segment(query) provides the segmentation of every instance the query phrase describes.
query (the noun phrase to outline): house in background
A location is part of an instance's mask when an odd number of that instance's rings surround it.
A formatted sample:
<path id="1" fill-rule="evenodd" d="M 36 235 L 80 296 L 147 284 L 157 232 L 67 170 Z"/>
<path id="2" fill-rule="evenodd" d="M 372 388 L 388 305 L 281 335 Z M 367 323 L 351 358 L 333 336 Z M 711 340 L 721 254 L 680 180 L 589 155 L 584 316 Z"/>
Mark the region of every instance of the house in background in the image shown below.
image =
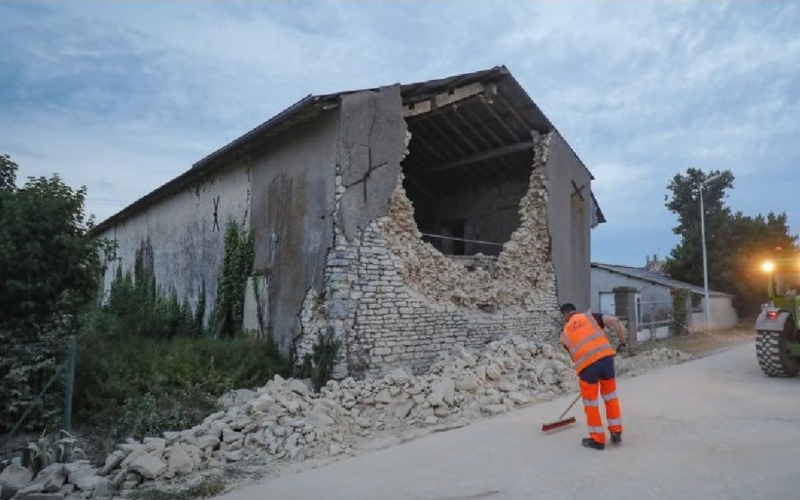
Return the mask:
<path id="1" fill-rule="evenodd" d="M 697 304 L 692 313 L 692 329 L 701 329 L 705 327 L 705 301 L 703 288 L 672 279 L 660 273 L 645 268 L 597 263 L 591 263 L 591 311 L 607 314 L 615 314 L 614 289 L 620 287 L 628 287 L 637 289 L 640 302 L 640 323 L 645 327 L 652 317 L 656 321 L 664 320 L 670 316 L 673 308 L 671 290 L 675 288 L 684 288 L 690 290 L 693 296 L 693 304 Z M 737 322 L 737 315 L 732 303 L 733 296 L 729 294 L 710 290 L 709 295 L 711 318 L 711 329 L 721 329 L 733 327 Z M 665 336 L 663 328 L 657 336 Z"/>
<path id="2" fill-rule="evenodd" d="M 275 343 L 282 355 L 300 360 L 322 332 L 332 332 L 343 341 L 343 371 L 356 375 L 379 375 L 398 366 L 421 372 L 454 345 L 479 346 L 497 337 L 514 333 L 553 343 L 560 325 L 558 303 L 568 300 L 589 308 L 590 230 L 605 219 L 591 191 L 592 174 L 505 66 L 487 70 L 423 82 L 307 97 L 192 166 L 189 170 L 98 225 L 93 234 L 118 243 L 118 259 L 108 269 L 104 285 L 107 291 L 118 269 L 129 272 L 138 262 L 160 289 L 172 293 L 195 309 L 204 307 L 206 324 L 211 322 L 224 255 L 226 225 L 235 224 L 252 236 L 254 260 L 246 290 L 243 325 L 255 335 Z"/>

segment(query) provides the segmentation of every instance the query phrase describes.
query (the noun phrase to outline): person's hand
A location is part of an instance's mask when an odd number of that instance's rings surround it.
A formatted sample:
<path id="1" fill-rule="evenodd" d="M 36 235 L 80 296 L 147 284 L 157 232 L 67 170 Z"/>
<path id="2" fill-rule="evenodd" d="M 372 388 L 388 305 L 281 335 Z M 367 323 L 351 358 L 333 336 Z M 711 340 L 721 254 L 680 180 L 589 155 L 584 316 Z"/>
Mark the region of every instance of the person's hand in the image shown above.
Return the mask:
<path id="1" fill-rule="evenodd" d="M 620 342 L 617 347 L 617 350 L 616 348 L 617 353 L 626 353 L 627 351 L 627 344 L 624 342 Z"/>

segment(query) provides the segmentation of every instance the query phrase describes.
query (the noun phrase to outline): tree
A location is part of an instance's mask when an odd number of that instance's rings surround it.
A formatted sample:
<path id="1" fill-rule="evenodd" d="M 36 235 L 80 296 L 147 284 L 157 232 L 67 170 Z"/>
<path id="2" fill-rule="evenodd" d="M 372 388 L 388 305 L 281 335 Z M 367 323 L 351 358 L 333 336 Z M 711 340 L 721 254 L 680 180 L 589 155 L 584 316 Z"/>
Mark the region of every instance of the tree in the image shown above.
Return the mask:
<path id="1" fill-rule="evenodd" d="M 29 178 L 21 188 L 16 186 L 17 165 L 5 154 L 0 159 L 0 310 L 4 311 L 0 318 L 0 332 L 14 337 L 32 339 L 42 327 L 67 317 L 73 317 L 89 301 L 96 296 L 98 282 L 102 269 L 99 253 L 102 243 L 91 238 L 88 234 L 92 221 L 84 216 L 85 187 L 75 190 L 63 182 L 59 176 Z"/>
<path id="2" fill-rule="evenodd" d="M 750 313 L 766 296 L 763 275 L 759 274 L 757 262 L 773 252 L 776 246 L 788 250 L 794 249 L 797 237 L 790 234 L 786 213 L 749 216 L 731 210 L 726 203 L 727 191 L 734 188 L 734 175 L 729 171 L 716 171 L 706 174 L 697 169 L 691 168 L 684 173 L 674 176 L 667 187 L 671 194 L 666 197 L 666 207 L 678 216 L 678 223 L 672 231 L 681 237 L 679 244 L 672 250 L 665 267 L 666 272 L 673 278 L 699 286 L 703 286 L 702 251 L 699 190 L 700 184 L 712 176 L 720 174 L 720 178 L 708 184 L 704 189 L 704 200 L 709 288 L 736 294 L 735 304 L 740 313 Z"/>

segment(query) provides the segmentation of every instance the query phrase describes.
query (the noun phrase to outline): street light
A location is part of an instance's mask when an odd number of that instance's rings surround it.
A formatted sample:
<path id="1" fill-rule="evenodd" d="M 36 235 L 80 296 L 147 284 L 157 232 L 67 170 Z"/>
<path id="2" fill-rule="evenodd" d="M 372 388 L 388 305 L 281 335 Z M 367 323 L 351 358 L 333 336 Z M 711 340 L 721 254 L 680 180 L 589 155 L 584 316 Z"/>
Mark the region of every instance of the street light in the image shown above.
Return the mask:
<path id="1" fill-rule="evenodd" d="M 711 318 L 710 315 L 710 307 L 708 281 L 706 246 L 704 224 L 704 212 L 703 191 L 703 187 L 711 182 L 720 178 L 722 174 L 718 174 L 710 177 L 700 184 L 699 190 L 701 219 L 701 232 L 702 248 L 703 262 L 704 286 L 706 325 L 706 332 L 710 329 Z"/>

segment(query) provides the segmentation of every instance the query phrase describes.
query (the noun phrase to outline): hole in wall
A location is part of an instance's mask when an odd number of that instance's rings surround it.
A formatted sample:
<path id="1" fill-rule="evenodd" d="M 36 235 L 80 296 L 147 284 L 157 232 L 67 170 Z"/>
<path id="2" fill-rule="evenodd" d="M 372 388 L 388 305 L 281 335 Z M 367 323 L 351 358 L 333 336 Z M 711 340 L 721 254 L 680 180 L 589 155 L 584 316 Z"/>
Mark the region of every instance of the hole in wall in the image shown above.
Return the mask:
<path id="1" fill-rule="evenodd" d="M 408 154 L 403 161 L 404 185 L 407 195 L 413 204 L 415 221 L 425 240 L 446 255 L 459 258 L 480 254 L 489 257 L 498 255 L 520 223 L 519 202 L 528 190 L 534 155 L 530 129 L 508 104 L 500 99 L 487 100 L 478 95 L 427 112 L 405 117 L 411 136 Z"/>

